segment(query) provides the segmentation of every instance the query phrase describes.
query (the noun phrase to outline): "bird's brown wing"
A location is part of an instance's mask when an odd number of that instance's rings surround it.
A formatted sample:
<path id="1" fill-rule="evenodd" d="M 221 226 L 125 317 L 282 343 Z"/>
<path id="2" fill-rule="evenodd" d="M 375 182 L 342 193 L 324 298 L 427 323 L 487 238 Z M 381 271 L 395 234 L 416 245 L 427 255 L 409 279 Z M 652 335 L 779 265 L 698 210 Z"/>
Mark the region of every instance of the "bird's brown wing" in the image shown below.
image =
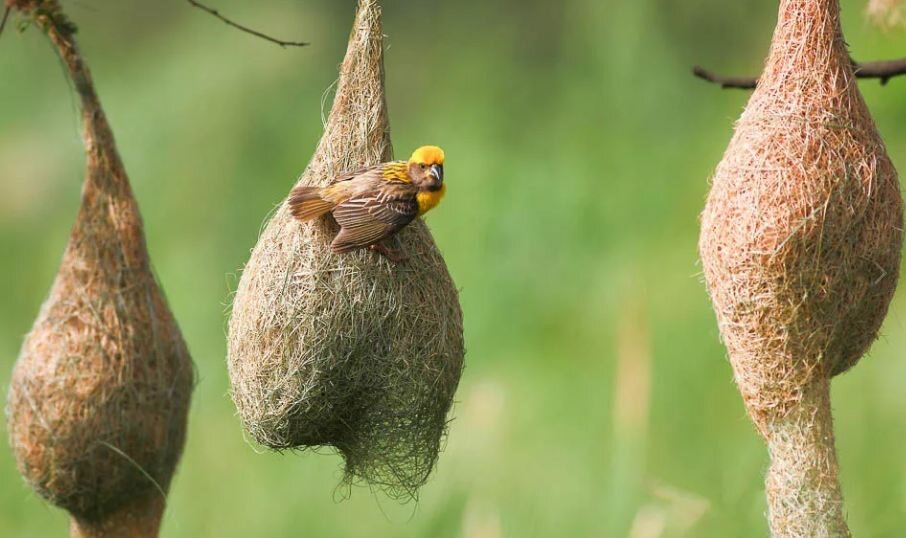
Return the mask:
<path id="1" fill-rule="evenodd" d="M 373 175 L 379 178 L 381 174 L 382 164 L 381 164 L 360 168 L 355 170 L 342 172 L 333 178 L 330 182 L 331 184 L 360 178 L 366 175 Z"/>
<path id="2" fill-rule="evenodd" d="M 371 182 L 381 180 L 387 167 L 401 164 L 405 166 L 406 161 L 391 161 L 393 162 L 379 164 L 341 173 L 334 177 L 330 183 L 335 184 L 349 181 L 364 182 Z"/>
<path id="3" fill-rule="evenodd" d="M 340 204 L 333 210 L 333 216 L 342 228 L 330 246 L 336 252 L 345 252 L 374 244 L 390 236 L 411 222 L 419 214 L 414 188 L 407 186 L 388 186 L 379 190 L 351 198 Z"/>

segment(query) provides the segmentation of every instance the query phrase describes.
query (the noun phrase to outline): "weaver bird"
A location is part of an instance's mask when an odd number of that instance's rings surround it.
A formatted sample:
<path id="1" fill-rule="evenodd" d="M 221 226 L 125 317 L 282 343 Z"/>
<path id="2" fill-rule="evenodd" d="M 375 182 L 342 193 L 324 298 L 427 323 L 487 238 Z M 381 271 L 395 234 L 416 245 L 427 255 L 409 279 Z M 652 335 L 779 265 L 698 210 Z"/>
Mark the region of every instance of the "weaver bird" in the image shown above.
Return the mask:
<path id="1" fill-rule="evenodd" d="M 341 228 L 331 244 L 331 251 L 343 253 L 366 247 L 373 249 L 397 264 L 403 257 L 382 243 L 414 220 L 436 206 L 444 195 L 446 187 L 444 183 L 444 151 L 437 146 L 424 146 L 415 150 L 408 161 L 393 161 L 339 175 L 326 187 L 301 186 L 292 189 L 288 201 L 293 216 L 301 222 L 307 222 L 330 212 Z"/>

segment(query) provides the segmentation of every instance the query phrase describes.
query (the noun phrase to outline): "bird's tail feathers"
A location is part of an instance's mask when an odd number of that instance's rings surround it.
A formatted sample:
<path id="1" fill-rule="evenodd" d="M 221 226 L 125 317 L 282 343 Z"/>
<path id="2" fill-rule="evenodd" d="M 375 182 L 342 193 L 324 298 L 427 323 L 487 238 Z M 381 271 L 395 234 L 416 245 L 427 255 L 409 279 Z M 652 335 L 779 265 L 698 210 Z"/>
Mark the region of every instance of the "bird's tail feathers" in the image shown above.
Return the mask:
<path id="1" fill-rule="evenodd" d="M 334 203 L 321 197 L 321 187 L 301 186 L 293 189 L 290 194 L 288 202 L 292 214 L 298 221 L 305 222 L 319 217 L 336 207 Z"/>

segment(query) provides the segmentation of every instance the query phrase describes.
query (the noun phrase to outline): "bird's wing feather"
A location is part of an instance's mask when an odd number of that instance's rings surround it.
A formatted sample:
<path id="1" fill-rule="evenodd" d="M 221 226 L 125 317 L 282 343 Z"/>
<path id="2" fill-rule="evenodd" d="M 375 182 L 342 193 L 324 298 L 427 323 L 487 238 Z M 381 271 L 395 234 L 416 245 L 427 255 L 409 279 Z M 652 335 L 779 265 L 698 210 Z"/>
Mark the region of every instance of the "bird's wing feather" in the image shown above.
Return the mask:
<path id="1" fill-rule="evenodd" d="M 332 209 L 335 205 L 331 201 L 323 199 L 321 195 L 321 189 L 317 187 L 305 186 L 296 187 L 292 190 L 288 199 L 288 203 L 292 214 L 298 221 L 305 222 L 317 218 Z"/>
<path id="2" fill-rule="evenodd" d="M 332 214 L 342 229 L 332 243 L 332 248 L 339 252 L 367 246 L 380 241 L 396 232 L 412 221 L 418 215 L 418 205 L 413 192 L 406 188 L 386 189 L 351 198 L 338 205 Z"/>
<path id="3" fill-rule="evenodd" d="M 383 179 L 384 172 L 387 167 L 395 165 L 403 161 L 395 161 L 388 163 L 384 163 L 341 173 L 332 179 L 331 184 L 346 182 L 352 180 L 370 182 Z"/>

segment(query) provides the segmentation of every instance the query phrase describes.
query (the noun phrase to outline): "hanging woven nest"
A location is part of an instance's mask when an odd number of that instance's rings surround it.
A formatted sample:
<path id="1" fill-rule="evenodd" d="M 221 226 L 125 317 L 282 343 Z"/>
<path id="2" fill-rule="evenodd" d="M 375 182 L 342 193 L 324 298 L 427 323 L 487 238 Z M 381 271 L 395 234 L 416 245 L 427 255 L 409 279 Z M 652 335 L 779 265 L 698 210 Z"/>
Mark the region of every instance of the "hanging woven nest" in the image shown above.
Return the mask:
<path id="1" fill-rule="evenodd" d="M 329 219 L 303 224 L 294 219 L 285 201 L 264 229 L 239 282 L 229 325 L 229 366 L 233 399 L 246 428 L 257 442 L 277 450 L 333 446 L 345 457 L 347 480 L 361 479 L 384 488 L 394 498 L 412 498 L 428 477 L 437 458 L 453 397 L 463 368 L 463 328 L 457 290 L 425 224 L 419 218 L 399 233 L 401 248 L 409 261 L 395 266 L 367 249 L 347 254 L 331 254 L 329 246 L 338 229 Z M 341 173 L 392 160 L 384 82 L 381 14 L 377 0 L 360 0 L 329 120 L 313 158 L 296 186 L 324 186 Z"/>
<path id="2" fill-rule="evenodd" d="M 82 100 L 83 134 L 88 159 L 81 204 L 58 274 L 16 362 L 9 391 L 7 415 L 10 440 L 20 473 L 41 496 L 72 513 L 76 521 L 75 537 L 115 529 L 132 536 L 154 535 L 163 509 L 163 500 L 183 447 L 194 372 L 184 341 L 150 268 L 139 210 L 87 69 L 73 41 L 74 27 L 65 20 L 55 1 L 41 1 L 23 11 L 45 30 L 57 48 Z"/>
<path id="3" fill-rule="evenodd" d="M 768 475 L 768 494 L 774 536 L 848 536 L 838 484 L 830 414 L 829 379 L 851 368 L 875 341 L 897 284 L 903 233 L 902 205 L 897 175 L 859 91 L 840 27 L 838 0 L 781 0 L 779 18 L 765 70 L 741 118 L 721 164 L 717 168 L 702 220 L 700 250 L 706 280 L 739 388 L 749 412 L 770 446 L 772 465 Z"/>

